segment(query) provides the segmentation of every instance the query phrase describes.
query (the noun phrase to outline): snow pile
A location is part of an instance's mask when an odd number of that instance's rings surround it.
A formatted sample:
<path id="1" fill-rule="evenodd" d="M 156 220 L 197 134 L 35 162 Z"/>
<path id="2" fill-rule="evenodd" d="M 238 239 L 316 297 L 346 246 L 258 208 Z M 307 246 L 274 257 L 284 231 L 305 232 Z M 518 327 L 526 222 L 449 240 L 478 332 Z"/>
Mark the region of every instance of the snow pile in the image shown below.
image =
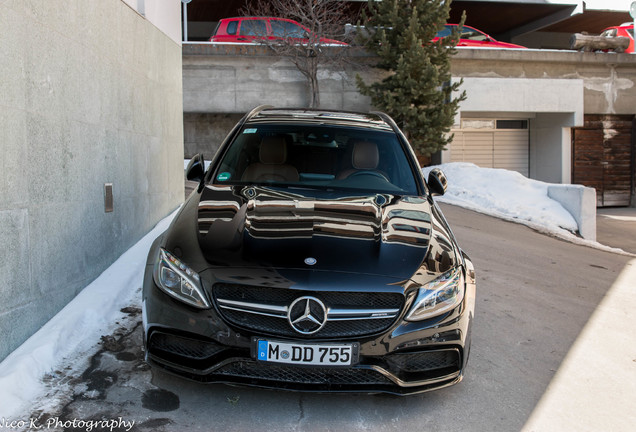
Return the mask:
<path id="1" fill-rule="evenodd" d="M 437 201 L 449 203 L 482 213 L 489 214 L 507 220 L 524 223 L 535 228 L 541 227 L 550 232 L 557 232 L 565 230 L 576 233 L 578 227 L 572 215 L 558 202 L 548 197 L 548 183 L 529 179 L 517 172 L 500 169 L 481 168 L 471 163 L 448 163 L 422 169 L 426 179 L 433 168 L 441 168 L 448 180 L 448 188 L 446 194 L 441 197 L 436 197 Z"/>
<path id="2" fill-rule="evenodd" d="M 94 281 L 77 295 L 75 299 L 11 354 L 0 365 L 0 418 L 7 419 L 25 414 L 19 411 L 25 408 L 36 396 L 41 394 L 43 390 L 41 379 L 45 374 L 54 370 L 65 358 L 68 363 L 69 355 L 80 359 L 83 353 L 93 348 L 100 335 L 109 333 L 116 328 L 115 322 L 122 317 L 121 309 L 132 304 L 139 304 L 141 298 L 134 300 L 134 296 L 140 296 L 138 288 L 142 286 L 146 258 L 151 245 L 155 238 L 168 228 L 177 211 L 156 224 L 155 228 L 126 252 Z"/>

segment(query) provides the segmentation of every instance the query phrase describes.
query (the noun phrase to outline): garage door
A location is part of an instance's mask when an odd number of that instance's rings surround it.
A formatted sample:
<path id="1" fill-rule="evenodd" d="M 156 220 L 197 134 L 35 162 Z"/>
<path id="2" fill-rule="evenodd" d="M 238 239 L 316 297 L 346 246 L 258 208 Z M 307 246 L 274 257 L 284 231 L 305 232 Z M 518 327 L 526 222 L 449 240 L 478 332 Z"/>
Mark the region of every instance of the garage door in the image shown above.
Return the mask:
<path id="1" fill-rule="evenodd" d="M 462 120 L 462 128 L 453 130 L 454 138 L 450 146 L 451 162 L 471 162 L 481 167 L 490 168 L 501 168 L 519 172 L 528 177 L 529 166 L 528 159 L 529 148 L 528 129 L 528 120 L 520 120 L 473 119 Z"/>

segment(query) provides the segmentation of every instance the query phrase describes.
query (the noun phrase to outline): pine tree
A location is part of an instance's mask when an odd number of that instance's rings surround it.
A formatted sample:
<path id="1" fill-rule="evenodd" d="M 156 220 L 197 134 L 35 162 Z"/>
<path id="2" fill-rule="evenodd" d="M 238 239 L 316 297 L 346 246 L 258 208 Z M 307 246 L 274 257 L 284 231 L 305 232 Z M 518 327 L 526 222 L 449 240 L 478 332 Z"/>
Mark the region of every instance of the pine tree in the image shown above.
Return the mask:
<path id="1" fill-rule="evenodd" d="M 386 79 L 368 85 L 357 75 L 357 84 L 361 93 L 371 97 L 372 105 L 392 116 L 408 137 L 418 155 L 426 157 L 444 148 L 453 138 L 449 135 L 460 101 L 465 100 L 465 92 L 458 93 L 462 81 L 451 84 L 450 57 L 454 53 L 459 36 L 457 30 L 450 36 L 435 42 L 430 42 L 443 27 L 449 16 L 451 0 L 384 0 L 380 2 L 369 0 L 369 13 L 363 13 L 363 24 L 367 30 L 368 37 L 364 41 L 367 50 L 377 55 L 380 61 L 374 66 L 388 72 Z M 463 16 L 460 25 L 464 22 Z"/>

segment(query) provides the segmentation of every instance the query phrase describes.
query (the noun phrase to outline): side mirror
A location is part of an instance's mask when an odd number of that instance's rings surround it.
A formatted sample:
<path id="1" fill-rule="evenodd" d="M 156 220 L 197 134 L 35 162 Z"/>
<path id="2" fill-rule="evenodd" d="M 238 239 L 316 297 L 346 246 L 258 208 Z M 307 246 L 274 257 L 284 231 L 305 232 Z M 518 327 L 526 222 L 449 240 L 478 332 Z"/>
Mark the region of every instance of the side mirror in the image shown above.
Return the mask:
<path id="1" fill-rule="evenodd" d="M 200 183 L 203 181 L 205 172 L 205 164 L 203 156 L 201 154 L 197 154 L 189 161 L 186 171 L 186 178 L 190 181 L 194 181 Z"/>
<path id="2" fill-rule="evenodd" d="M 442 170 L 438 168 L 434 168 L 434 169 L 430 171 L 427 182 L 430 191 L 433 196 L 438 195 L 440 196 L 445 194 L 447 187 L 448 182 L 446 177 Z"/>

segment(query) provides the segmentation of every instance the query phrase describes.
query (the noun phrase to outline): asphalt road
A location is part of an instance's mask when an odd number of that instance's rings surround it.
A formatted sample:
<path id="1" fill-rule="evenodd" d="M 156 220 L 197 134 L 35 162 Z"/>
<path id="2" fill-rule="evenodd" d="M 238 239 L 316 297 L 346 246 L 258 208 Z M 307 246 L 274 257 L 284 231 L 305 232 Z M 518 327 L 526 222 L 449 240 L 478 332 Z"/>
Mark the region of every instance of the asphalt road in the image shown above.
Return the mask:
<path id="1" fill-rule="evenodd" d="M 619 208 L 597 208 L 597 241 L 604 245 L 615 247 L 630 253 L 636 254 L 636 208 L 632 207 L 623 207 Z"/>
<path id="2" fill-rule="evenodd" d="M 71 420 L 121 419 L 136 422 L 131 430 L 174 431 L 396 431 L 516 431 L 523 430 L 573 344 L 607 292 L 632 258 L 567 243 L 535 232 L 524 226 L 506 222 L 456 207 L 444 205 L 443 209 L 461 245 L 473 259 L 477 272 L 477 303 L 469 368 L 463 382 L 453 387 L 425 394 L 402 398 L 376 395 L 309 394 L 193 383 L 149 368 L 142 362 L 140 310 L 128 309 L 118 332 L 103 339 L 99 351 L 84 364 L 69 365 L 46 378 L 50 391 L 45 398 L 35 401 L 31 416 L 41 424 L 56 418 L 67 425 L 46 430 L 87 430 L 72 427 Z M 614 430 L 610 416 L 606 430 Z"/>

